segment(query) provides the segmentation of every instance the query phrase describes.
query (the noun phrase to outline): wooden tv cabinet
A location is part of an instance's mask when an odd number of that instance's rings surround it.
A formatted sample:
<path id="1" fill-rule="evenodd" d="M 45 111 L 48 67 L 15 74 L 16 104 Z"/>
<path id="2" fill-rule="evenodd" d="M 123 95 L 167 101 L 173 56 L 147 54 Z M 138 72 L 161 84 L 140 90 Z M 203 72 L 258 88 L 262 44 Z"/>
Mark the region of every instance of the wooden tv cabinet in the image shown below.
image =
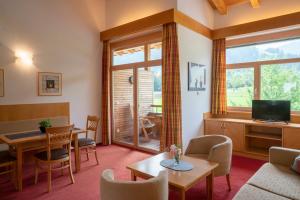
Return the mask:
<path id="1" fill-rule="evenodd" d="M 234 154 L 243 155 L 248 157 L 252 157 L 262 159 L 268 159 L 268 149 L 272 146 L 277 146 L 289 148 L 300 149 L 300 124 L 292 123 L 287 124 L 282 122 L 274 123 L 254 121 L 249 119 L 220 118 L 215 118 L 209 117 L 204 119 L 204 131 L 205 135 L 223 134 L 231 138 L 233 142 L 233 148 Z"/>

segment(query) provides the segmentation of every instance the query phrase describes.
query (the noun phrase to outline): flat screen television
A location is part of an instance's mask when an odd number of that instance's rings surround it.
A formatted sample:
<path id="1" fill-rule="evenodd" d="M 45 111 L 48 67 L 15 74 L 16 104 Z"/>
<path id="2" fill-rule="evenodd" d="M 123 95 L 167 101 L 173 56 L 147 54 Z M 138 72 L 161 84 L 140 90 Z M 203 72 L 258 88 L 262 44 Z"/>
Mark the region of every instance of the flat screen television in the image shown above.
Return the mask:
<path id="1" fill-rule="evenodd" d="M 290 101 L 280 100 L 253 100 L 252 103 L 252 119 L 255 120 L 259 120 L 275 122 L 280 121 L 289 122 L 290 120 L 291 107 L 291 103 Z"/>

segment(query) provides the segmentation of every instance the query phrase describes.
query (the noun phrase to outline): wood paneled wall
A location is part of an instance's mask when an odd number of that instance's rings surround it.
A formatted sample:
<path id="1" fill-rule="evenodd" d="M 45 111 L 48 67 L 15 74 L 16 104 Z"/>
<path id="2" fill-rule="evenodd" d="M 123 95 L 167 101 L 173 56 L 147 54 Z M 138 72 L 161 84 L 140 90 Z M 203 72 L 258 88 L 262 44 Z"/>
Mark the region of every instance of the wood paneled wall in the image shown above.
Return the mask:
<path id="1" fill-rule="evenodd" d="M 114 125 L 113 129 L 115 141 L 122 141 L 129 136 L 133 136 L 134 131 L 133 112 L 133 95 L 133 85 L 129 81 L 129 77 L 134 75 L 132 69 L 128 69 L 126 70 L 121 70 L 113 71 L 112 78 L 113 76 L 113 81 L 112 85 L 113 91 L 113 117 Z M 145 115 L 151 111 L 151 107 L 153 96 L 153 84 L 152 73 L 149 68 L 149 70 L 145 70 L 141 68 L 138 71 L 139 80 L 141 80 L 139 84 L 139 112 L 139 116 Z"/>
<path id="2" fill-rule="evenodd" d="M 67 102 L 63 103 L 54 103 L 32 104 L 27 104 L 5 105 L 0 105 L 0 121 L 10 121 L 27 120 L 31 119 L 48 118 L 66 116 L 69 118 L 70 114 L 69 108 L 69 104 L 70 103 Z"/>

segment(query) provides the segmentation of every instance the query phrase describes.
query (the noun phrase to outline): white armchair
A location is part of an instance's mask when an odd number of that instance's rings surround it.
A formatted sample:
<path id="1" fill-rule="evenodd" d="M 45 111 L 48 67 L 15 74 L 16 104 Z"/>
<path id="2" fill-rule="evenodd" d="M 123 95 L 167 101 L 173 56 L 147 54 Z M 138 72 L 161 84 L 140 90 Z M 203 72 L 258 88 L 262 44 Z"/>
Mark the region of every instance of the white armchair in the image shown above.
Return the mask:
<path id="1" fill-rule="evenodd" d="M 168 175 L 167 171 L 160 172 L 158 176 L 154 178 L 148 180 L 138 181 L 115 181 L 113 171 L 108 169 L 102 172 L 100 187 L 101 191 L 101 200 L 142 200 L 140 199 L 147 200 L 168 200 Z"/>
<path id="2" fill-rule="evenodd" d="M 192 139 L 189 144 L 185 153 L 186 156 L 195 157 L 202 159 L 219 163 L 219 165 L 214 171 L 214 176 L 222 176 L 226 175 L 227 183 L 230 191 L 231 190 L 230 179 L 231 160 L 232 156 L 232 143 L 231 139 L 223 135 L 205 135 L 207 136 L 202 136 Z"/>

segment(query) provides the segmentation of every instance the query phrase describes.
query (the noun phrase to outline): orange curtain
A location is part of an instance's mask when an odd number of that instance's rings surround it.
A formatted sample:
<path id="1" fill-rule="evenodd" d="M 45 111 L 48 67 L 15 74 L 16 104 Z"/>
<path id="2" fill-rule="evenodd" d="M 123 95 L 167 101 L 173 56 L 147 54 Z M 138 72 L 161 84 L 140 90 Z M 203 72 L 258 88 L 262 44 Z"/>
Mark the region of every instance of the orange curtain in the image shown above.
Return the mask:
<path id="1" fill-rule="evenodd" d="M 212 98 L 211 111 L 213 115 L 227 114 L 227 105 L 226 84 L 226 40 L 224 39 L 218 39 L 213 41 L 213 47 L 212 74 Z"/>
<path id="2" fill-rule="evenodd" d="M 102 65 L 102 107 L 101 105 L 102 113 L 101 120 L 102 140 L 102 144 L 105 145 L 109 145 L 110 143 L 110 128 L 109 123 L 110 119 L 109 114 L 110 109 L 109 108 L 109 98 L 110 94 L 109 89 L 110 66 L 110 53 L 109 42 L 104 40 L 103 45 Z"/>
<path id="3" fill-rule="evenodd" d="M 162 66 L 162 94 L 163 104 L 162 102 L 163 118 L 161 140 L 160 150 L 163 151 L 170 147 L 170 145 L 175 144 L 181 146 L 182 144 L 181 104 L 181 97 L 180 74 L 179 64 L 178 41 L 176 23 L 164 24 L 163 29 L 162 49 L 163 53 Z"/>

